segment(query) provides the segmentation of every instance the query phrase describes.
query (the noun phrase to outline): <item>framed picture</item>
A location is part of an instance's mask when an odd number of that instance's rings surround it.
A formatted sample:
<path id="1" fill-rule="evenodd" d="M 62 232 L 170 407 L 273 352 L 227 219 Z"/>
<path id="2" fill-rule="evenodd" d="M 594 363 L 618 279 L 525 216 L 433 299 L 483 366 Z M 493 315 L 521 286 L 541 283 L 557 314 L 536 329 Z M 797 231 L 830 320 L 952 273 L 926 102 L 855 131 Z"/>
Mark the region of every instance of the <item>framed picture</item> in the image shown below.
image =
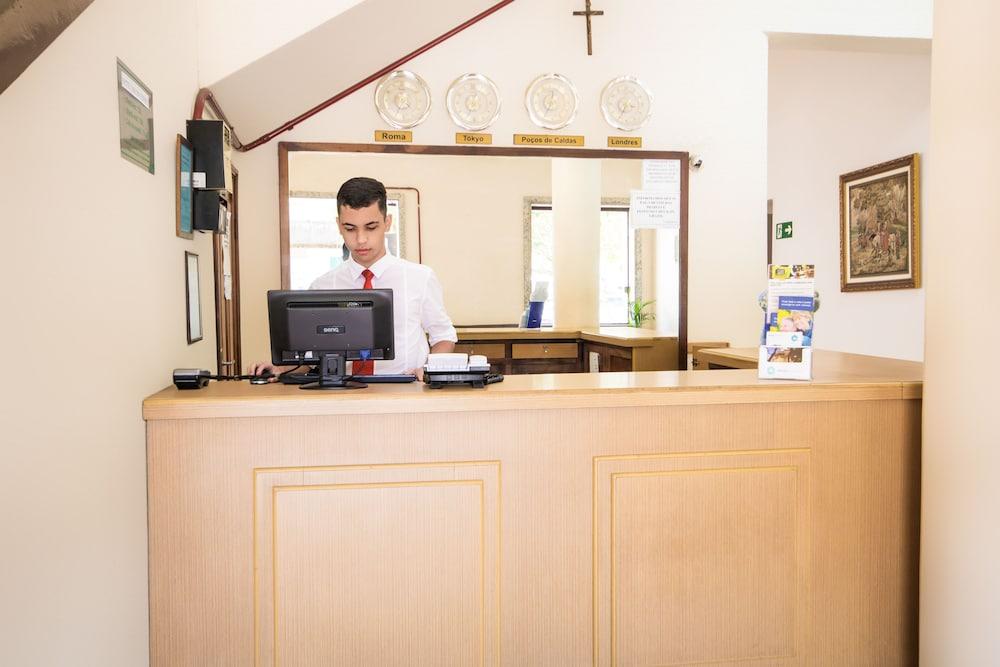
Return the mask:
<path id="1" fill-rule="evenodd" d="M 840 254 L 841 288 L 842 292 L 887 289 L 916 288 L 920 286 L 919 220 L 919 154 L 913 154 L 840 176 Z"/>
<path id="2" fill-rule="evenodd" d="M 193 149 L 190 143 L 182 136 L 178 134 L 176 138 L 175 163 L 176 199 L 176 235 L 189 240 L 193 238 L 193 184 L 192 180 L 193 164 Z"/>
<path id="3" fill-rule="evenodd" d="M 187 340 L 190 345 L 203 339 L 200 297 L 199 266 L 198 255 L 190 252 L 185 252 L 186 311 L 187 331 Z"/>

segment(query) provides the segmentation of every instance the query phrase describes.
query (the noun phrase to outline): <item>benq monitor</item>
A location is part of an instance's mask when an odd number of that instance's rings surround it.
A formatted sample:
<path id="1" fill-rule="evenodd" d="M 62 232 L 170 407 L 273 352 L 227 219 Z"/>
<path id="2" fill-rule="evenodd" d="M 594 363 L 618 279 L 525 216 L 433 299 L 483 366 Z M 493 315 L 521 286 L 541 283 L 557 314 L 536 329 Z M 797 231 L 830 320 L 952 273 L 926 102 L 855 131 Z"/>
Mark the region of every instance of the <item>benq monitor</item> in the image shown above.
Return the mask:
<path id="1" fill-rule="evenodd" d="M 281 366 L 315 365 L 319 367 L 318 387 L 304 384 L 303 388 L 356 388 L 365 386 L 346 377 L 346 360 L 394 360 L 393 290 L 381 289 L 363 290 L 272 290 L 267 292 L 272 363 Z"/>

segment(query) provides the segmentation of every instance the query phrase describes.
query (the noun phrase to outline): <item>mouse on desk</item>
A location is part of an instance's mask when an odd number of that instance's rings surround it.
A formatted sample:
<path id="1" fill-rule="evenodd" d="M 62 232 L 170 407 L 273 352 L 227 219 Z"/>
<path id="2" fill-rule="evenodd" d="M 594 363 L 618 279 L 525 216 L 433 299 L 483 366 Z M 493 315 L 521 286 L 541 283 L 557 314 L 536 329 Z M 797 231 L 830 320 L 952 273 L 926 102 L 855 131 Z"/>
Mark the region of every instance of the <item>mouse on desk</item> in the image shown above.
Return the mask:
<path id="1" fill-rule="evenodd" d="M 250 378 L 250 383 L 255 385 L 259 385 L 268 384 L 273 374 L 270 370 L 266 369 L 259 374 Z"/>

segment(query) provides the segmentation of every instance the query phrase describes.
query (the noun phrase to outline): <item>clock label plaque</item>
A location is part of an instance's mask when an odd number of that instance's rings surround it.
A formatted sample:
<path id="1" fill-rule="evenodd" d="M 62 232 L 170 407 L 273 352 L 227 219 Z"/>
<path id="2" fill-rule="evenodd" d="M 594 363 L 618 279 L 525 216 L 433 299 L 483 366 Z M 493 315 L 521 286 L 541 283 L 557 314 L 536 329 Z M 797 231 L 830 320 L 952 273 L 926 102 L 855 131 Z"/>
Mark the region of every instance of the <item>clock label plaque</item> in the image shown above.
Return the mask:
<path id="1" fill-rule="evenodd" d="M 585 144 L 584 136 L 580 135 L 549 135 L 527 134 L 515 134 L 513 138 L 514 145 L 545 146 L 560 146 L 583 147 Z"/>
<path id="2" fill-rule="evenodd" d="M 390 131 L 386 130 L 375 130 L 374 137 L 375 142 L 384 143 L 412 143 L 412 131 L 394 130 Z"/>
<path id="3" fill-rule="evenodd" d="M 610 148 L 642 148 L 642 137 L 616 136 L 608 136 L 607 145 Z"/>
<path id="4" fill-rule="evenodd" d="M 492 144 L 492 134 L 486 133 L 460 132 L 455 133 L 455 144 L 489 145 Z"/>

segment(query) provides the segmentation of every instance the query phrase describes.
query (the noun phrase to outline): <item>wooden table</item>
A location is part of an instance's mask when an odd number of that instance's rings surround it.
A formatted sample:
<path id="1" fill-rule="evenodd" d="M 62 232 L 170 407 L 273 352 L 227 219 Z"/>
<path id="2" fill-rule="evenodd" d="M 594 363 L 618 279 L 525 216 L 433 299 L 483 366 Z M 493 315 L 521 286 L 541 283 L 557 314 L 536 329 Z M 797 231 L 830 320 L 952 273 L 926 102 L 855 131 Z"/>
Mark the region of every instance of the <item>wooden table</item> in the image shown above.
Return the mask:
<path id="1" fill-rule="evenodd" d="M 572 373 L 589 371 L 595 362 L 600 372 L 670 370 L 680 369 L 677 338 L 646 329 L 625 327 L 598 327 L 579 329 L 545 328 L 533 329 L 503 328 L 462 328 L 457 330 L 459 339 L 455 351 L 473 354 L 483 354 L 498 371 L 505 374 Z"/>
<path id="2" fill-rule="evenodd" d="M 917 363 L 869 358 L 818 365 L 812 382 L 760 381 L 754 371 L 616 373 L 514 376 L 481 390 L 386 384 L 356 391 L 309 392 L 286 386 L 223 382 L 195 391 L 165 390 L 146 399 L 151 666 L 181 667 L 211 665 L 488 665 L 561 667 L 707 663 L 733 665 L 911 665 L 917 661 L 917 595 L 922 367 Z"/>
<path id="3" fill-rule="evenodd" d="M 732 369 L 756 369 L 758 364 L 758 348 L 726 348 L 703 348 L 696 350 L 693 354 L 693 368 L 697 370 Z M 818 350 L 814 352 L 814 360 L 816 354 Z"/>

